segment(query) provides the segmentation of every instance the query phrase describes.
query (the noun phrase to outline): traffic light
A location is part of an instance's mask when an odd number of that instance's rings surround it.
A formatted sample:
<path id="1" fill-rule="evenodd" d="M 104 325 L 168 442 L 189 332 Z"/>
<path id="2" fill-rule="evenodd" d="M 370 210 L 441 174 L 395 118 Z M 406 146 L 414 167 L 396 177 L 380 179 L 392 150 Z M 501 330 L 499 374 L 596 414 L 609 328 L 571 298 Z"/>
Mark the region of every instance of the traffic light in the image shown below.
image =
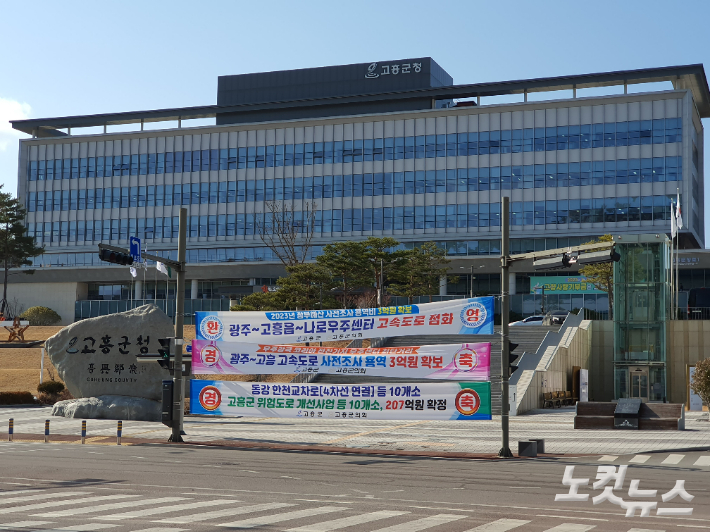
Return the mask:
<path id="1" fill-rule="evenodd" d="M 577 263 L 580 265 L 585 265 L 615 262 L 619 262 L 621 256 L 612 247 L 611 249 L 602 251 L 587 253 L 580 253 L 577 258 Z"/>
<path id="2" fill-rule="evenodd" d="M 560 256 L 535 260 L 532 267 L 536 270 L 554 270 L 568 268 L 575 262 L 574 257 L 572 257 L 566 253 L 565 253 Z"/>
<path id="3" fill-rule="evenodd" d="M 170 360 L 172 355 L 171 350 L 171 342 L 172 338 L 162 338 L 158 340 L 161 347 L 158 350 L 161 357 L 158 360 L 158 364 L 165 369 L 170 369 Z"/>
<path id="4" fill-rule="evenodd" d="M 519 355 L 512 354 L 513 350 L 517 348 L 519 344 L 511 343 L 513 342 L 508 341 L 508 345 L 509 347 L 508 351 L 509 355 L 509 362 L 510 374 L 511 374 L 518 369 L 518 366 L 513 364 L 517 359 Z"/>
<path id="5" fill-rule="evenodd" d="M 133 265 L 133 258 L 129 254 L 113 251 L 105 248 L 99 249 L 99 256 L 100 260 L 111 263 L 127 266 Z"/>

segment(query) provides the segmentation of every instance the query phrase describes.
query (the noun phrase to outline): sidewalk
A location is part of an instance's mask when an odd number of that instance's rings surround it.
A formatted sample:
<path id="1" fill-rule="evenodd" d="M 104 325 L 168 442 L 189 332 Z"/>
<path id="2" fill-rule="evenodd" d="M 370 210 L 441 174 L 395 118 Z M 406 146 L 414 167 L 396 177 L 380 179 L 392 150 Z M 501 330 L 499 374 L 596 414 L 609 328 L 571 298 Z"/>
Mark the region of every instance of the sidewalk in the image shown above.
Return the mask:
<path id="1" fill-rule="evenodd" d="M 312 450 L 333 450 L 350 449 L 359 452 L 397 451 L 401 453 L 431 456 L 496 454 L 501 445 L 500 417 L 496 416 L 492 421 L 389 421 L 247 418 L 219 418 L 188 416 L 185 420 L 186 442 L 234 445 L 240 447 L 249 447 L 290 449 L 308 447 Z M 686 431 L 667 431 L 573 430 L 574 408 L 565 408 L 556 410 L 537 410 L 510 419 L 510 449 L 517 453 L 517 441 L 544 437 L 547 454 L 630 454 L 643 452 L 697 449 L 710 449 L 710 422 L 699 420 L 707 418 L 707 413 L 686 413 Z M 43 440 L 45 418 L 51 420 L 50 429 L 52 435 L 80 435 L 81 420 L 51 417 L 51 407 L 37 408 L 0 408 L 0 444 L 7 439 L 8 418 L 14 418 L 14 429 L 17 440 L 27 439 L 30 434 L 37 440 Z M 123 438 L 126 443 L 143 441 L 150 443 L 167 441 L 171 430 L 159 423 L 123 421 Z M 87 437 L 98 443 L 115 442 L 117 421 L 108 420 L 87 420 Z"/>

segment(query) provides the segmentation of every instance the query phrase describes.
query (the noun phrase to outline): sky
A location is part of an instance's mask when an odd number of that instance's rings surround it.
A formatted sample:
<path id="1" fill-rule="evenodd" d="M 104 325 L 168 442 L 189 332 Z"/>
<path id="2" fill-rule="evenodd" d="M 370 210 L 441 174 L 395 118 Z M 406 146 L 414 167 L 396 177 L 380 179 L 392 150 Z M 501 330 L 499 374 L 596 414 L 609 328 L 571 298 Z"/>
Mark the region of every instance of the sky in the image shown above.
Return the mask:
<path id="1" fill-rule="evenodd" d="M 216 104 L 217 76 L 224 75 L 431 56 L 460 84 L 701 63 L 710 65 L 710 34 L 700 21 L 710 20 L 710 4 L 707 0 L 669 1 L 499 1 L 427 2 L 417 0 L 340 2 L 328 1 L 132 1 L 0 1 L 0 183 L 13 194 L 17 188 L 18 141 L 23 135 L 10 128 L 9 120 Z M 710 204 L 710 187 L 706 185 L 706 204 Z M 706 216 L 706 234 L 710 234 L 710 216 Z"/>

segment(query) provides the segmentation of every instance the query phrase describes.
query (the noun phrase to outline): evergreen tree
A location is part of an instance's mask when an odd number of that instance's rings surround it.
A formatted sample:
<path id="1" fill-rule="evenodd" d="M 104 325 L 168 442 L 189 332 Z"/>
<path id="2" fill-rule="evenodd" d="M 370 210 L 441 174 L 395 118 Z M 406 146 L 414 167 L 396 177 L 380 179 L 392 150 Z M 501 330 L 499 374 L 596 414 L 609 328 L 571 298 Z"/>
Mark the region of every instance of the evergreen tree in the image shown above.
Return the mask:
<path id="1" fill-rule="evenodd" d="M 317 257 L 317 263 L 329 270 L 333 278 L 333 284 L 342 292 L 342 308 L 348 308 L 353 305 L 358 292 L 364 287 L 372 286 L 372 277 L 365 256 L 365 244 L 361 242 L 347 241 L 324 245 L 322 254 Z"/>
<path id="2" fill-rule="evenodd" d="M 26 215 L 26 211 L 17 198 L 8 193 L 2 191 L 2 185 L 0 185 L 0 258 L 2 262 L 4 275 L 3 284 L 3 295 L 0 305 L 0 312 L 4 314 L 8 311 L 7 295 L 9 269 L 32 265 L 30 258 L 38 256 L 44 253 L 44 248 L 35 246 L 34 238 L 27 235 L 23 222 Z M 32 274 L 35 270 L 24 270 L 23 273 Z"/>

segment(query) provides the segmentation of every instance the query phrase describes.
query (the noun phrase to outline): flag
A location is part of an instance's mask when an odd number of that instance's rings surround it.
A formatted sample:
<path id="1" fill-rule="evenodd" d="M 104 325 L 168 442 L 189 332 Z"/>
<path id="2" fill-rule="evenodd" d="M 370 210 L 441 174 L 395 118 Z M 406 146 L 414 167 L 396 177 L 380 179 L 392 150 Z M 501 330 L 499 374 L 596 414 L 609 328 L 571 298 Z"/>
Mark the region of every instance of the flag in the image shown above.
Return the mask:
<path id="1" fill-rule="evenodd" d="M 677 227 L 677 222 L 674 208 L 671 205 L 671 237 L 674 238 L 676 237 L 678 228 Z"/>
<path id="2" fill-rule="evenodd" d="M 130 272 L 133 278 L 137 277 L 137 272 L 135 267 L 130 267 Z"/>
<path id="3" fill-rule="evenodd" d="M 676 212 L 676 222 L 677 230 L 679 230 L 683 228 L 683 223 L 681 209 L 679 193 L 677 193 Z"/>
<path id="4" fill-rule="evenodd" d="M 159 261 L 157 263 L 156 261 L 156 266 L 157 270 L 166 275 L 170 278 L 172 277 L 172 271 L 170 267 L 166 267 L 166 265 Z"/>

